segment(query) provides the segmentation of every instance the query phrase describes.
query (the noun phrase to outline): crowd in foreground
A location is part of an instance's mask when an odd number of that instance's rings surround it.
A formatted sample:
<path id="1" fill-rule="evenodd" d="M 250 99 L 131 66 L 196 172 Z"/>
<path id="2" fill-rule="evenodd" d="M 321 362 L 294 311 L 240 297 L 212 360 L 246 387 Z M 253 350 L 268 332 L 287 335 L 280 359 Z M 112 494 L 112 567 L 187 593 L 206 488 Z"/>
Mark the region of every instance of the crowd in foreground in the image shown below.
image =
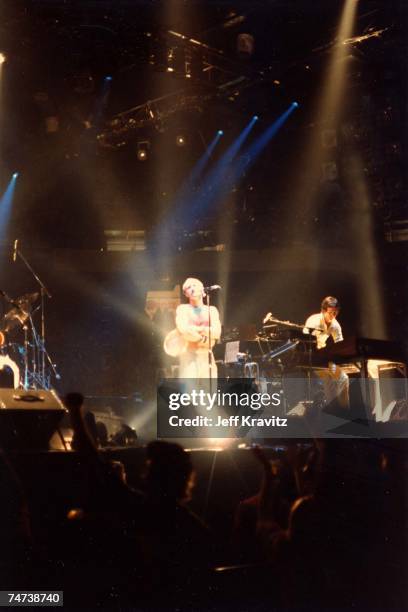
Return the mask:
<path id="1" fill-rule="evenodd" d="M 261 465 L 262 475 L 257 494 L 239 502 L 227 542 L 221 545 L 209 527 L 188 508 L 194 494 L 195 473 L 191 455 L 177 444 L 157 440 L 148 444 L 141 486 L 137 490 L 127 484 L 128 476 L 122 463 L 108 459 L 97 448 L 84 420 L 82 395 L 71 394 L 65 398 L 75 436 L 75 447 L 85 474 L 75 502 L 67 505 L 61 521 L 46 534 L 39 535 L 33 527 L 28 497 L 6 454 L 1 456 L 1 589 L 64 590 L 65 607 L 90 609 L 169 610 L 343 610 L 403 610 L 407 605 L 406 588 L 406 477 L 407 457 L 405 440 L 390 440 L 379 443 L 373 440 L 316 440 L 305 453 L 295 444 L 287 445 L 285 453 L 271 461 L 260 447 L 253 448 L 253 461 Z"/>

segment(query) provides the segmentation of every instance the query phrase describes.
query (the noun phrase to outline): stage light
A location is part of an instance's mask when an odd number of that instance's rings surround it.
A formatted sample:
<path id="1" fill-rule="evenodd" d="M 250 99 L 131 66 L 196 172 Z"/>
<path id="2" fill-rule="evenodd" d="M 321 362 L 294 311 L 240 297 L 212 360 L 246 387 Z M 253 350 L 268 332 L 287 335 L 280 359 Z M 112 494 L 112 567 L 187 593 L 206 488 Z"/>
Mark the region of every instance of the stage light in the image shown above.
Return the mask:
<path id="1" fill-rule="evenodd" d="M 217 134 L 220 136 L 222 136 L 224 134 L 223 130 L 218 130 Z"/>
<path id="2" fill-rule="evenodd" d="M 237 53 L 239 57 L 244 58 L 249 58 L 253 55 L 254 51 L 254 44 L 255 40 L 252 34 L 243 32 L 237 35 Z"/>
<path id="3" fill-rule="evenodd" d="M 0 64 L 3 64 L 6 60 L 6 56 L 2 53 L 0 53 Z"/>
<path id="4" fill-rule="evenodd" d="M 256 121 L 260 118 L 256 115 L 254 115 L 252 119 L 254 121 Z"/>
<path id="5" fill-rule="evenodd" d="M 175 72 L 176 56 L 176 49 L 174 48 L 169 48 L 167 51 L 167 72 Z"/>
<path id="6" fill-rule="evenodd" d="M 185 49 L 184 65 L 184 69 L 185 77 L 188 78 L 192 78 L 191 69 L 191 54 L 189 54 Z"/>
<path id="7" fill-rule="evenodd" d="M 140 161 L 146 161 L 148 157 L 148 150 L 150 146 L 150 145 L 149 141 L 141 141 L 137 143 L 137 159 Z"/>
<path id="8" fill-rule="evenodd" d="M 298 108 L 299 107 L 299 103 L 295 101 L 293 103 L 292 101 L 292 105 L 294 108 Z"/>
<path id="9" fill-rule="evenodd" d="M 16 172 L 14 174 L 13 172 L 12 178 L 15 179 L 20 175 L 18 174 L 20 173 Z"/>
<path id="10" fill-rule="evenodd" d="M 105 81 L 112 81 L 112 78 L 114 77 L 110 76 L 106 76 L 105 79 Z"/>
<path id="11" fill-rule="evenodd" d="M 176 142 L 177 146 L 182 147 L 186 144 L 186 139 L 184 135 L 180 134 L 176 136 Z"/>

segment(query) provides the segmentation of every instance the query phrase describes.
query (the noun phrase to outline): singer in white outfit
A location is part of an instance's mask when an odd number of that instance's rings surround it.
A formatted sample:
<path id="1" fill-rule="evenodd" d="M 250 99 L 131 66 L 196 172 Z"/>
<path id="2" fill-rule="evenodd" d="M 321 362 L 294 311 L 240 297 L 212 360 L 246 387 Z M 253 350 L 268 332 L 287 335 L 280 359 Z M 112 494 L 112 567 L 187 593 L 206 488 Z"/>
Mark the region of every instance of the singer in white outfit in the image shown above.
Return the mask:
<path id="1" fill-rule="evenodd" d="M 203 301 L 205 294 L 203 283 L 199 279 L 193 278 L 187 278 L 183 285 L 183 291 L 190 303 L 178 306 L 176 313 L 176 327 L 187 343 L 186 348 L 180 355 L 180 361 L 179 378 L 193 378 L 198 381 L 217 378 L 217 368 L 212 351 L 213 344 L 221 337 L 221 324 L 218 309 L 214 306 L 207 307 Z M 210 363 L 209 354 L 211 358 L 211 368 Z"/>

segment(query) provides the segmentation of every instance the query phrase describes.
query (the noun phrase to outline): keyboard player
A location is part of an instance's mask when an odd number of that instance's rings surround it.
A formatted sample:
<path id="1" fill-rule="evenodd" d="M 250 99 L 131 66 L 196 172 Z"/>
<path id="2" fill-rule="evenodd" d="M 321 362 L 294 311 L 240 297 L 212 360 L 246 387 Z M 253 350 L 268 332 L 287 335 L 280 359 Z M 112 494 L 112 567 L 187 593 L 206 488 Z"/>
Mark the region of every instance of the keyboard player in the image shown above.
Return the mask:
<path id="1" fill-rule="evenodd" d="M 342 327 L 337 319 L 340 309 L 338 299 L 332 296 L 327 296 L 322 300 L 320 312 L 309 316 L 306 321 L 304 326 L 303 333 L 308 334 L 313 334 L 316 338 L 316 344 L 318 350 L 325 348 L 329 338 L 335 343 L 343 341 Z M 340 407 L 345 408 L 349 408 L 349 380 L 347 375 L 340 367 L 329 361 L 328 368 L 317 369 L 317 374 L 322 381 L 324 388 L 326 403 L 337 402 Z"/>

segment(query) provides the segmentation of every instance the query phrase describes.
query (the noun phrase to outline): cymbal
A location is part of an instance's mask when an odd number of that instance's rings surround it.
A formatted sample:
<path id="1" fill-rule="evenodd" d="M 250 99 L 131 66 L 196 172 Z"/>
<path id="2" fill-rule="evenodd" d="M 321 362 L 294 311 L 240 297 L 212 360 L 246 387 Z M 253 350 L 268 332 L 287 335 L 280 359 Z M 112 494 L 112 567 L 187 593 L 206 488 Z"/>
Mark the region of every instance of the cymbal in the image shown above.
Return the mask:
<path id="1" fill-rule="evenodd" d="M 32 306 L 37 300 L 39 296 L 38 291 L 33 293 L 27 293 L 13 301 L 18 307 L 16 306 L 6 313 L 3 320 L 4 328 L 4 332 L 9 332 L 15 328 L 25 324 L 25 323 L 29 317 L 32 310 Z"/>
<path id="2" fill-rule="evenodd" d="M 15 301 L 19 306 L 22 305 L 32 305 L 37 301 L 39 297 L 39 293 L 38 292 L 35 292 L 31 293 L 27 293 L 20 297 L 15 300 Z"/>
<path id="3" fill-rule="evenodd" d="M 9 332 L 13 329 L 21 325 L 24 325 L 27 320 L 29 316 L 29 312 L 18 308 L 12 308 L 4 317 L 4 323 L 5 321 L 4 331 Z"/>

